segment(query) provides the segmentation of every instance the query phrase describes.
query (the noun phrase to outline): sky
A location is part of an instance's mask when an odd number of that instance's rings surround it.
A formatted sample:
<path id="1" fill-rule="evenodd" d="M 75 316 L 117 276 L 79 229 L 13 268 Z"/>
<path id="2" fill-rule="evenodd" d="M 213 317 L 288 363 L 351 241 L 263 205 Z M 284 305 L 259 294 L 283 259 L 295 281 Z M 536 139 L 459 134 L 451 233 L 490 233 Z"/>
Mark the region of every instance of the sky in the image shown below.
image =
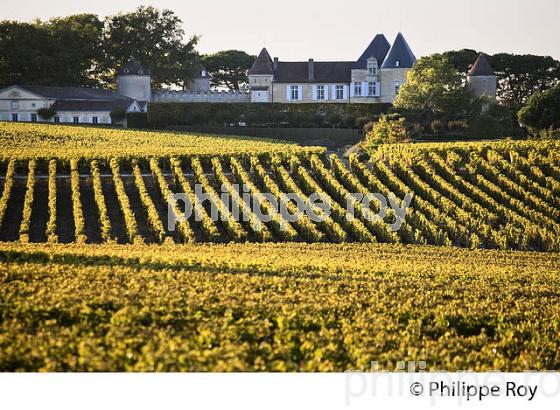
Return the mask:
<path id="1" fill-rule="evenodd" d="M 45 19 L 52 17 L 87 12 L 104 16 L 131 10 L 142 4 L 173 10 L 183 21 L 186 34 L 202 36 L 197 48 L 200 53 L 209 53 L 227 49 L 240 49 L 256 55 L 264 45 L 272 55 L 286 61 L 306 60 L 311 57 L 318 61 L 356 60 L 377 33 L 384 33 L 391 43 L 399 31 L 403 33 L 417 57 L 443 51 L 470 48 L 489 53 L 506 52 L 522 54 L 550 55 L 560 60 L 560 0 L 314 0 L 282 0 L 278 1 L 256 0 L 154 0 L 149 2 L 102 0 L 20 0 L 4 5 L 0 11 L 0 19 L 27 21 L 37 18 Z"/>

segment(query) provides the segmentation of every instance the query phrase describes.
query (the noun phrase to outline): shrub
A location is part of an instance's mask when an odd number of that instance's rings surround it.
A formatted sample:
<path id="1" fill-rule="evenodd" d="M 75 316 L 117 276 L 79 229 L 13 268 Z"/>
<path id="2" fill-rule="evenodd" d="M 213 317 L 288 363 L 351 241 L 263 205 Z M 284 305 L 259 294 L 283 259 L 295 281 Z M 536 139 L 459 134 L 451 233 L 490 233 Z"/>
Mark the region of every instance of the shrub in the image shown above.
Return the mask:
<path id="1" fill-rule="evenodd" d="M 418 123 L 414 123 L 412 127 L 412 131 L 414 135 L 419 136 L 423 134 L 424 132 L 424 127 L 422 124 Z"/>
<path id="2" fill-rule="evenodd" d="M 527 103 L 518 113 L 518 119 L 523 125 L 528 127 L 531 131 L 536 132 L 540 130 L 553 129 L 560 129 L 560 86 L 557 86 L 545 92 L 537 92 L 530 97 Z"/>
<path id="3" fill-rule="evenodd" d="M 126 110 L 121 108 L 117 108 L 110 113 L 110 116 L 113 122 L 118 122 L 124 120 L 126 117 Z"/>
<path id="4" fill-rule="evenodd" d="M 56 110 L 51 107 L 47 108 L 42 108 L 37 111 L 37 113 L 42 119 L 47 120 L 51 119 L 52 118 L 56 115 Z"/>
<path id="5" fill-rule="evenodd" d="M 439 120 L 435 120 L 431 122 L 430 127 L 434 134 L 438 135 L 439 134 L 443 132 L 445 128 L 445 126 L 443 122 Z"/>
<path id="6" fill-rule="evenodd" d="M 304 104 L 260 103 L 152 103 L 148 107 L 148 118 L 150 123 L 156 126 L 181 125 L 205 125 L 246 122 L 248 125 L 274 127 L 281 126 L 296 127 L 301 126 L 324 127 L 339 127 L 343 124 L 348 127 L 360 127 L 366 123 L 389 111 L 391 104 L 314 103 Z"/>
<path id="7" fill-rule="evenodd" d="M 487 114 L 483 114 L 473 119 L 469 126 L 472 134 L 480 137 L 495 138 L 503 135 L 504 130 L 502 125 L 500 121 L 496 118 L 491 115 Z"/>
<path id="8" fill-rule="evenodd" d="M 450 132 L 456 132 L 460 133 L 466 131 L 468 128 L 468 124 L 466 120 L 451 120 L 450 122 L 449 120 L 447 125 Z"/>
<path id="9" fill-rule="evenodd" d="M 370 121 L 365 124 L 364 124 L 363 128 L 365 133 L 366 134 L 370 133 L 375 125 L 375 122 L 371 121 Z"/>
<path id="10" fill-rule="evenodd" d="M 365 147 L 369 150 L 380 144 L 387 143 L 391 143 L 410 142 L 410 132 L 407 130 L 405 118 L 386 115 L 382 115 L 371 131 L 366 134 L 366 142 Z"/>
<path id="11" fill-rule="evenodd" d="M 356 115 L 352 114 L 345 114 L 342 121 L 343 125 L 347 128 L 354 128 L 357 119 Z"/>

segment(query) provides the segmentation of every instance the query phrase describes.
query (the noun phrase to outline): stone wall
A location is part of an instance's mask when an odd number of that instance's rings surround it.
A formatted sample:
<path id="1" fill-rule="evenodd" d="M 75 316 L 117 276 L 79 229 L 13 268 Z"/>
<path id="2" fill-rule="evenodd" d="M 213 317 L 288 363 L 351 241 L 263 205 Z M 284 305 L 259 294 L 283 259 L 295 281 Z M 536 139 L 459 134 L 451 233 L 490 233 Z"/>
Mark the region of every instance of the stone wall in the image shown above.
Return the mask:
<path id="1" fill-rule="evenodd" d="M 160 90 L 154 92 L 152 102 L 183 102 L 188 103 L 192 102 L 225 103 L 237 103 L 250 102 L 250 93 L 243 91 L 238 92 L 224 91 L 212 91 L 204 92 L 182 91 Z"/>

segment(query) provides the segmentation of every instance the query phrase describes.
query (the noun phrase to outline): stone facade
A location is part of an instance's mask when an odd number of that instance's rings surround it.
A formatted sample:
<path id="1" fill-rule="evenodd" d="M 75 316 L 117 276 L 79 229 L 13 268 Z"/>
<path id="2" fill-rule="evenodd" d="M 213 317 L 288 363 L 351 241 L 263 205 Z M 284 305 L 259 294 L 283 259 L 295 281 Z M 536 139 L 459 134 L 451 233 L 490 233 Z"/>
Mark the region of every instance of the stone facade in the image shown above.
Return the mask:
<path id="1" fill-rule="evenodd" d="M 393 101 L 399 88 L 406 80 L 406 74 L 417 60 L 400 32 L 391 47 L 383 34 L 378 34 L 356 61 L 342 62 L 317 62 L 310 58 L 307 62 L 282 62 L 277 58 L 271 59 L 267 50 L 263 48 L 249 72 L 249 83 L 252 102 L 307 103 L 327 102 L 342 103 L 389 103 Z"/>

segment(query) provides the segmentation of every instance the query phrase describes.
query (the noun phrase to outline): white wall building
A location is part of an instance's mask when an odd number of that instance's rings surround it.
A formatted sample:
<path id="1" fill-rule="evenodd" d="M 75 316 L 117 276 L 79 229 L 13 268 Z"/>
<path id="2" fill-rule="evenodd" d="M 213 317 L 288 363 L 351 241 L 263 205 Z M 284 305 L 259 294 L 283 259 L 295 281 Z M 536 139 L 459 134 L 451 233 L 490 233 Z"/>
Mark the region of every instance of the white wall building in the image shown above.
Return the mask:
<path id="1" fill-rule="evenodd" d="M 84 124 L 113 124 L 111 113 L 122 112 L 144 112 L 147 107 L 147 102 L 151 100 L 150 73 L 142 68 L 136 60 L 132 59 L 118 72 L 117 83 L 117 93 L 109 90 L 81 87 L 65 87 L 49 86 L 15 85 L 0 89 L 0 120 L 7 121 L 44 122 Z M 49 118 L 42 118 L 39 113 L 41 109 L 47 109 L 51 108 L 54 114 Z"/>

